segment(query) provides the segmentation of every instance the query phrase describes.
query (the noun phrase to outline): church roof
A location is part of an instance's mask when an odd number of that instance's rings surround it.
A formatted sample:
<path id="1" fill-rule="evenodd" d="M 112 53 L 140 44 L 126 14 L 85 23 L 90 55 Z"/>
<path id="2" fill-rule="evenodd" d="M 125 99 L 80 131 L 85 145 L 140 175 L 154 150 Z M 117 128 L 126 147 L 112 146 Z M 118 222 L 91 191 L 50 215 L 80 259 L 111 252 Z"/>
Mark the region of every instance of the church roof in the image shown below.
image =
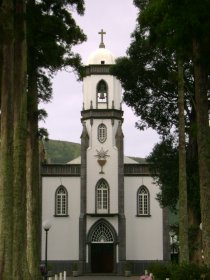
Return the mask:
<path id="1" fill-rule="evenodd" d="M 78 157 L 66 163 L 69 164 L 81 164 L 81 156 Z"/>
<path id="2" fill-rule="evenodd" d="M 138 162 L 131 158 L 127 156 L 124 156 L 124 163 L 129 164 L 138 164 Z"/>
<path id="3" fill-rule="evenodd" d="M 129 157 L 125 156 L 124 157 L 124 163 L 127 164 L 138 164 L 140 163 L 135 160 Z M 81 156 L 78 157 L 68 162 L 67 164 L 81 164 Z"/>
<path id="4" fill-rule="evenodd" d="M 98 48 L 98 49 L 91 53 L 88 58 L 87 61 L 87 65 L 97 65 L 106 64 L 110 65 L 111 64 L 115 64 L 115 58 L 113 54 L 108 49 L 104 48 Z"/>

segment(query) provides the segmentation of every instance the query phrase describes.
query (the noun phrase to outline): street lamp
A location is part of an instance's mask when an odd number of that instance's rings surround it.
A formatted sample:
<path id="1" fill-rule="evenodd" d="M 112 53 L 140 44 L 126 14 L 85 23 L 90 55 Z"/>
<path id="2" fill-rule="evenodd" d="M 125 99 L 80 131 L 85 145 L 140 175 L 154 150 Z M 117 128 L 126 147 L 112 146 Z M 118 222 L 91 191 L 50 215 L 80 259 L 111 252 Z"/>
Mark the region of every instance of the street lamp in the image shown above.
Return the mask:
<path id="1" fill-rule="evenodd" d="M 43 227 L 46 233 L 45 249 L 45 280 L 47 280 L 48 276 L 48 272 L 47 259 L 47 255 L 48 239 L 48 232 L 51 227 L 51 224 L 49 220 L 47 220 L 43 222 Z"/>
<path id="2" fill-rule="evenodd" d="M 204 262 L 204 258 L 203 245 L 203 241 L 202 232 L 203 228 L 202 221 L 199 226 L 199 227 L 201 231 L 201 239 L 200 237 L 201 241 L 200 240 L 201 244 L 201 262 L 203 263 Z"/>

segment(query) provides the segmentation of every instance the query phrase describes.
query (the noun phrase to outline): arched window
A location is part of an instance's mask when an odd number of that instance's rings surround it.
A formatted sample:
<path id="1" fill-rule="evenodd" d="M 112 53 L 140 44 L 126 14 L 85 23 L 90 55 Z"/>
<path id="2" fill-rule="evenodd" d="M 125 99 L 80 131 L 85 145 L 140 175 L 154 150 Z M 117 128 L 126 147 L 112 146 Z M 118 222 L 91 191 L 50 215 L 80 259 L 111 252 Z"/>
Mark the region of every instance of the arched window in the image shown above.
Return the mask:
<path id="1" fill-rule="evenodd" d="M 100 223 L 99 223 L 95 229 L 95 230 L 92 235 L 91 242 L 94 243 L 113 243 L 114 241 L 114 237 L 112 232 L 108 226 L 104 223 L 102 222 Z"/>
<path id="2" fill-rule="evenodd" d="M 115 229 L 112 224 L 110 224 L 107 220 L 101 219 L 100 219 L 94 223 L 89 230 L 87 237 L 87 243 L 110 243 L 115 243 L 115 245 L 118 241 L 117 234 Z"/>
<path id="3" fill-rule="evenodd" d="M 137 216 L 150 216 L 150 198 L 148 189 L 143 185 L 141 186 L 140 186 L 137 192 Z"/>
<path id="4" fill-rule="evenodd" d="M 58 187 L 55 194 L 55 215 L 58 216 L 64 216 L 68 215 L 68 194 L 66 188 L 62 185 Z"/>
<path id="5" fill-rule="evenodd" d="M 107 137 L 107 129 L 106 125 L 102 123 L 102 125 L 101 123 L 98 127 L 98 139 L 100 143 L 104 143 L 106 141 Z"/>
<path id="6" fill-rule="evenodd" d="M 96 186 L 96 212 L 99 213 L 108 213 L 109 207 L 109 187 L 107 183 L 104 179 L 100 179 Z"/>
<path id="7" fill-rule="evenodd" d="M 100 80 L 98 84 L 97 85 L 97 102 L 100 103 L 107 103 L 108 93 L 108 88 L 106 82 L 104 80 Z"/>

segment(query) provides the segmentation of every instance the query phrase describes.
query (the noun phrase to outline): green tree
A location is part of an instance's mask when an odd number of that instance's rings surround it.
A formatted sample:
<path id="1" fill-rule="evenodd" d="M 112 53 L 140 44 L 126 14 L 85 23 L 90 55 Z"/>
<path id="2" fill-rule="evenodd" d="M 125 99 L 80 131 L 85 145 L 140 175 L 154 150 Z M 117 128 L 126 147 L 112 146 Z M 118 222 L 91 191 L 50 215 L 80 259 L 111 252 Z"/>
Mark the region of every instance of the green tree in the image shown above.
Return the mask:
<path id="1" fill-rule="evenodd" d="M 178 193 L 178 180 L 179 176 L 178 167 L 178 151 L 176 141 L 174 137 L 170 136 L 154 146 L 153 150 L 147 158 L 147 161 L 151 163 L 151 170 L 154 175 L 154 179 L 157 185 L 160 186 L 160 192 L 157 196 L 157 198 L 162 208 L 163 207 L 167 207 L 173 212 L 177 213 Z"/>
<path id="2" fill-rule="evenodd" d="M 26 24 L 25 19 L 26 1 L 20 0 L 18 2 L 14 1 L 14 75 L 14 109 L 13 113 L 14 117 L 13 156 L 14 168 L 13 181 L 14 179 L 13 190 L 13 252 L 12 273 L 13 279 L 31 279 L 29 274 L 26 253 L 26 146 L 27 124 L 27 80 L 27 58 L 26 35 Z"/>
<path id="3" fill-rule="evenodd" d="M 135 49 L 134 56 L 138 56 L 138 60 L 134 61 L 132 56 L 133 67 L 136 68 L 136 63 L 141 63 L 140 70 L 137 76 L 133 75 L 136 79 L 134 85 L 127 83 L 128 87 L 131 85 L 129 97 L 125 100 L 134 104 L 136 112 L 151 126 L 159 131 L 162 135 L 169 134 L 172 125 L 176 125 L 179 132 L 179 138 L 180 142 L 179 149 L 179 204 L 180 228 L 179 232 L 180 236 L 180 261 L 189 261 L 188 244 L 188 225 L 187 202 L 187 183 L 186 172 L 185 129 L 184 106 L 184 90 L 183 67 L 179 62 L 178 69 L 179 74 L 177 78 L 177 69 L 174 52 L 169 50 L 168 53 L 160 48 L 153 46 L 152 51 L 147 51 L 151 57 L 146 57 L 142 50 L 146 44 L 149 45 L 149 37 L 142 32 L 141 35 L 141 39 L 139 39 L 138 34 L 134 33 L 141 45 L 136 47 L 135 42 L 132 47 L 134 47 L 129 50 L 133 56 L 133 49 Z M 141 91 L 137 96 L 133 94 L 137 84 Z M 170 73 L 171 65 L 175 66 L 172 73 Z M 135 51 L 141 47 L 141 53 Z M 140 94 L 141 96 L 137 102 L 135 102 L 138 98 Z M 170 90 L 171 87 L 175 87 L 171 91 Z M 170 111 L 172 111 L 172 115 L 170 117 Z M 167 72 L 170 75 L 167 77 Z M 115 71 L 116 67 L 112 70 Z M 178 108 L 179 115 L 177 112 Z"/>
<path id="4" fill-rule="evenodd" d="M 210 20 L 207 12 L 210 7 L 210 2 L 206 0 L 202 1 L 195 1 L 191 2 L 187 1 L 166 1 L 150 1 L 148 13 L 146 12 L 143 16 L 143 20 L 149 24 L 149 29 L 154 31 L 153 35 L 161 42 L 163 35 L 168 46 L 175 48 L 175 46 L 179 46 L 185 56 L 193 61 L 195 88 L 195 98 L 197 129 L 198 156 L 199 168 L 200 190 L 201 217 L 203 225 L 203 239 L 204 261 L 207 266 L 210 266 L 210 210 L 208 206 L 210 201 L 210 164 L 209 133 L 208 110 L 208 99 L 207 82 L 209 71 L 209 66 L 210 58 L 208 50 L 210 45 L 209 34 L 210 36 Z"/>
<path id="5" fill-rule="evenodd" d="M 178 117 L 177 112 L 178 108 L 177 103 L 177 66 L 175 58 L 173 54 L 166 50 L 163 50 L 151 43 L 146 30 L 138 25 L 132 36 L 133 40 L 128 50 L 128 56 L 117 59 L 117 63 L 112 68 L 112 73 L 117 76 L 121 82 L 124 89 L 123 99 L 127 105 L 133 108 L 136 115 L 141 117 L 136 126 L 141 130 L 150 127 L 156 130 L 161 135 L 167 135 L 170 133 L 172 126 L 178 127 Z"/>
<path id="6" fill-rule="evenodd" d="M 204 263 L 210 268 L 210 211 L 209 207 L 210 201 L 210 145 L 209 117 L 208 97 L 207 82 L 207 78 L 209 74 L 209 71 L 207 71 L 206 58 L 204 50 L 206 46 L 207 35 L 209 37 L 208 31 L 206 35 L 204 32 L 204 39 L 199 38 L 199 40 L 193 39 L 193 53 L 195 76 L 195 92 L 196 102 L 197 124 L 197 132 L 198 154 L 199 171 L 200 185 L 200 199 L 201 209 L 202 231 L 202 237 L 204 256 Z M 200 20 L 202 19 L 202 15 L 200 15 Z M 205 8 L 210 8 L 209 6 Z M 201 20 L 200 24 L 203 22 Z M 209 47 L 209 41 L 208 44 Z"/>
<path id="7" fill-rule="evenodd" d="M 0 152 L 2 161 L 0 167 L 0 275 L 0 279 L 32 279 L 41 279 L 39 268 L 40 254 L 40 198 L 39 179 L 38 138 L 38 104 L 39 98 L 49 99 L 51 92 L 51 86 L 50 77 L 55 71 L 64 67 L 70 66 L 79 71 L 80 67 L 80 57 L 71 52 L 71 46 L 84 40 L 85 36 L 76 24 L 69 12 L 70 6 L 75 6 L 80 13 L 84 11 L 83 1 L 27 1 L 27 10 L 25 14 L 26 1 L 22 0 L 18 1 L 0 1 L 0 22 L 1 40 L 0 49 L 2 54 L 1 75 L 1 131 L 2 135 Z M 27 231 L 26 228 L 26 208 L 27 210 Z M 39 21 L 33 23 L 33 18 Z M 26 91 L 26 81 L 29 83 Z M 27 189 L 26 186 L 26 173 L 27 175 Z M 26 193 L 28 202 L 26 206 Z M 30 3 L 34 9 L 30 9 Z M 51 75 L 46 76 L 47 72 Z"/>
<path id="8" fill-rule="evenodd" d="M 184 58 L 185 63 L 183 64 L 185 77 L 185 114 L 186 132 L 190 135 L 189 143 L 191 143 L 194 136 L 191 130 L 194 125 L 195 100 L 193 99 L 194 93 L 194 77 L 192 69 L 196 65 L 192 63 L 192 31 L 193 21 L 201 28 L 202 9 L 208 9 L 208 4 L 206 0 L 201 4 L 196 1 L 192 4 L 184 1 L 146 1 L 136 0 L 135 3 L 140 10 L 138 19 L 141 25 L 137 27 L 133 35 L 134 39 L 128 51 L 130 57 L 121 59 L 118 63 L 119 68 L 113 71 L 118 71 L 117 77 L 122 79 L 125 85 L 125 93 L 124 98 L 135 110 L 136 114 L 141 116 L 141 121 L 138 125 L 140 129 L 148 125 L 154 128 L 163 135 L 169 132 L 170 125 L 174 125 L 178 128 L 177 100 L 175 100 L 177 93 L 177 74 L 171 66 L 171 73 L 169 72 L 170 66 L 176 65 L 176 60 L 177 46 L 179 46 L 178 50 Z M 173 58 L 174 64 L 169 61 L 169 67 L 160 67 L 160 65 L 164 66 L 163 62 L 167 52 Z M 168 82 L 172 85 L 173 89 L 169 93 L 165 90 Z M 208 22 L 206 12 L 203 12 L 205 23 Z M 148 50 L 144 47 L 144 53 L 142 47 L 148 45 Z M 153 76 L 154 70 L 157 70 L 156 76 Z M 170 115 L 169 106 L 171 106 L 172 113 Z M 193 145 L 194 150 L 192 154 L 196 151 L 196 146 Z M 204 138 L 208 139 L 207 131 Z M 161 102 L 157 102 L 158 95 Z M 205 41 L 207 41 L 208 36 L 205 36 Z M 159 55 L 154 55 L 156 50 Z M 148 55 L 153 55 L 149 60 Z M 193 157 L 196 161 L 197 156 Z M 190 170 L 196 169 L 196 163 L 195 167 Z M 207 24 L 203 31 L 208 29 L 206 28 Z M 157 88 L 153 87 L 154 83 Z M 195 216 L 200 216 L 195 213 Z M 186 17 L 189 19 L 187 22 Z"/>
<path id="9" fill-rule="evenodd" d="M 13 15 L 14 4 L 12 0 L 6 0 L 1 2 L 0 7 L 0 18 L 2 59 L 1 70 L 1 144 L 0 151 L 1 155 L 0 172 L 0 279 L 12 280 L 12 272 L 11 270 L 13 261 L 12 258 L 13 230 L 13 153 L 13 105 L 14 85 L 13 81 L 14 65 L 14 13 Z"/>
<path id="10" fill-rule="evenodd" d="M 188 208 L 187 203 L 188 205 L 187 194 L 187 182 L 186 159 L 186 153 L 185 128 L 184 105 L 184 76 L 183 71 L 184 71 L 182 59 L 179 56 L 178 61 L 178 105 L 179 125 L 178 129 L 179 133 L 179 236 L 180 254 L 179 258 L 180 262 L 184 262 L 189 263 L 189 252 L 188 231 Z"/>
<path id="11" fill-rule="evenodd" d="M 84 0 L 75 1 L 77 0 L 56 1 L 54 0 L 49 1 L 45 0 L 40 1 L 30 0 L 27 3 L 27 11 L 28 27 L 27 31 L 28 61 L 28 126 L 27 153 L 27 241 L 28 239 L 27 253 L 30 273 L 33 275 L 34 279 L 39 279 L 40 239 L 40 224 L 41 220 L 40 211 L 41 208 L 39 178 L 39 155 L 38 142 L 39 138 L 38 127 L 38 121 L 39 115 L 38 104 L 40 100 L 49 101 L 52 94 L 51 79 L 54 73 L 60 69 L 70 67 L 79 72 L 81 66 L 80 57 L 72 52 L 72 46 L 84 41 L 86 37 L 77 25 L 70 12 L 71 7 L 76 7 L 78 13 L 82 15 L 84 12 Z"/>
<path id="12" fill-rule="evenodd" d="M 26 62 L 27 58 L 26 49 L 26 33 L 25 10 L 25 0 L 17 1 L 2 1 L 0 18 L 3 37 L 1 46 L 3 63 L 2 62 L 1 79 L 1 147 L 1 167 L 0 180 L 1 184 L 0 195 L 1 214 L 0 225 L 0 274 L 2 279 L 30 279 L 26 257 L 26 179 L 25 174 L 26 134 L 26 123 L 27 109 L 26 104 L 27 100 L 26 87 Z"/>

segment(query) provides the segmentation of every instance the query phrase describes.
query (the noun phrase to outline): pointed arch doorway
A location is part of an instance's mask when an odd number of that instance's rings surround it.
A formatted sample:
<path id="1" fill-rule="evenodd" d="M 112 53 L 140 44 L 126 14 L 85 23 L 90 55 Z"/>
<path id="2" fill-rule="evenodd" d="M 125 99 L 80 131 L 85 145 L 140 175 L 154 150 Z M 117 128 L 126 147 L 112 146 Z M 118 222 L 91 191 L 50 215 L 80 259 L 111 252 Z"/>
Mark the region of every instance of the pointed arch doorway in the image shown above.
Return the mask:
<path id="1" fill-rule="evenodd" d="M 114 229 L 111 224 L 110 224 L 106 221 L 102 219 L 101 220 L 95 223 L 91 228 L 89 232 L 89 239 L 88 237 L 90 252 L 89 250 L 91 272 L 94 273 L 111 273 L 115 272 L 116 261 L 116 233 Z"/>

